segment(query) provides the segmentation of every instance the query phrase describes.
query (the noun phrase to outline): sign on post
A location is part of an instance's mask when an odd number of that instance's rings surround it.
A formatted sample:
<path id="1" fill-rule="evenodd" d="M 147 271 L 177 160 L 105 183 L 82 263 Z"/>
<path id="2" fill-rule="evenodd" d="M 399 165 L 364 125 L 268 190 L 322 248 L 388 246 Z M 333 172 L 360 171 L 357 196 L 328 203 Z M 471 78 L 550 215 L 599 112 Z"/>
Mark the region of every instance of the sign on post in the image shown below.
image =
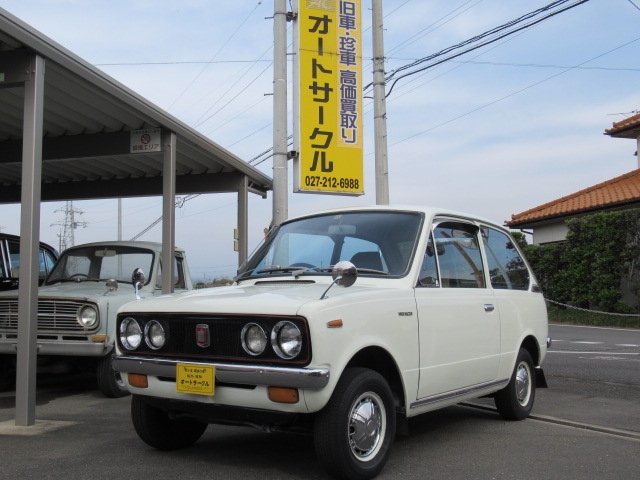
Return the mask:
<path id="1" fill-rule="evenodd" d="M 160 152 L 162 151 L 161 128 L 148 128 L 150 129 L 134 130 L 130 132 L 130 153 L 141 153 Z"/>
<path id="2" fill-rule="evenodd" d="M 295 163 L 294 192 L 332 193 L 347 195 L 359 195 L 364 194 L 363 169 L 361 6 L 361 0 L 300 0 L 298 20 L 298 100 L 298 109 L 299 155 Z"/>

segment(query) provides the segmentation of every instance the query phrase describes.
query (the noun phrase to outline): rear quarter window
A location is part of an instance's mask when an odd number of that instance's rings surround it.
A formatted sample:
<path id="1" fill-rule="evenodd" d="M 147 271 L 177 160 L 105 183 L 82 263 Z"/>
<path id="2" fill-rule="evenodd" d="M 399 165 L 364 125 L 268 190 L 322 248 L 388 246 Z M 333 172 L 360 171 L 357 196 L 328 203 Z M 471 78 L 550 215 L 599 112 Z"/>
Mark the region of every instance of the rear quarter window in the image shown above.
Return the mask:
<path id="1" fill-rule="evenodd" d="M 502 232 L 489 227 L 482 227 L 482 236 L 486 254 L 492 288 L 497 289 L 502 289 L 525 290 L 529 289 L 530 277 L 529 272 L 525 263 L 515 246 L 511 237 Z"/>

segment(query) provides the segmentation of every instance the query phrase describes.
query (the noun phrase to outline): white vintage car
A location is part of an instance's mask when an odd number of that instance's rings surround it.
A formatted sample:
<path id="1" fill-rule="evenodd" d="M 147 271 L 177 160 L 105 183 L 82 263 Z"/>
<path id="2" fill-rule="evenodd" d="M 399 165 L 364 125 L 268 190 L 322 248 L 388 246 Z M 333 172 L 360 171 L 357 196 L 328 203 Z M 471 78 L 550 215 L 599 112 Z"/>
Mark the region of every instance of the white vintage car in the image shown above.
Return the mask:
<path id="1" fill-rule="evenodd" d="M 153 242 L 117 242 L 113 241 L 85 244 L 69 248 L 63 252 L 38 293 L 38 319 L 37 340 L 39 368 L 59 371 L 70 368 L 96 368 L 99 389 L 108 397 L 120 397 L 129 393 L 118 372 L 114 371 L 111 364 L 114 354 L 116 312 L 123 304 L 140 299 L 152 297 L 161 293 L 161 244 Z M 0 293 L 0 354 L 3 376 L 15 375 L 15 365 L 18 325 L 18 291 Z M 174 285 L 177 290 L 191 289 L 192 285 L 186 261 L 185 252 L 176 248 L 174 258 Z"/>
<path id="2" fill-rule="evenodd" d="M 468 215 L 439 209 L 404 207 L 368 207 L 336 210 L 297 218 L 283 223 L 239 272 L 234 285 L 127 304 L 118 315 L 118 356 L 114 362 L 132 394 L 132 422 L 141 439 L 161 451 L 185 447 L 198 440 L 209 423 L 248 425 L 268 430 L 306 429 L 313 433 L 318 458 L 329 473 L 338 478 L 359 479 L 376 477 L 388 459 L 397 429 L 405 430 L 407 418 L 479 396 L 494 395 L 497 410 L 504 418 L 516 420 L 529 416 L 537 387 L 547 386 L 540 367 L 546 355 L 548 327 L 545 302 L 532 272 L 510 234 L 500 226 Z"/>

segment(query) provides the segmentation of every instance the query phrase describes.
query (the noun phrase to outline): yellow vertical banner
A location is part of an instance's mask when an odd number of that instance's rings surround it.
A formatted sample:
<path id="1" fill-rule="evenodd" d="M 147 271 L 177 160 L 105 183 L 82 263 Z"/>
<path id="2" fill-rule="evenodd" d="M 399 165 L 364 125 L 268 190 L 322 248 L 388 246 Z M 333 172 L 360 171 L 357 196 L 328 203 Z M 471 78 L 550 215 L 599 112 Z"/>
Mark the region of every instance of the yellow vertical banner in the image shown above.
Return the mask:
<path id="1" fill-rule="evenodd" d="M 360 195 L 364 193 L 363 170 L 362 69 L 361 0 L 299 0 L 298 29 L 298 107 L 299 155 L 294 190 L 298 192 L 330 193 L 349 195 Z"/>

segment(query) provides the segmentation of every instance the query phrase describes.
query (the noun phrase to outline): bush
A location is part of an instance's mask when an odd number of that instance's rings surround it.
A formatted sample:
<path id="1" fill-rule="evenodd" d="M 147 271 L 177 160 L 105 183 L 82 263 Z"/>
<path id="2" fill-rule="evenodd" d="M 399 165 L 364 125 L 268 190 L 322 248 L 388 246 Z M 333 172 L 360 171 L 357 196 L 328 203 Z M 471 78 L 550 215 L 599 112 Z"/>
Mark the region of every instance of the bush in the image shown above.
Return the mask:
<path id="1" fill-rule="evenodd" d="M 540 286 L 546 297 L 555 301 L 583 308 L 608 312 L 630 313 L 640 312 L 639 304 L 640 284 L 640 209 L 600 213 L 569 220 L 567 224 L 569 231 L 565 242 L 546 245 L 526 245 L 525 253 L 538 279 Z"/>

